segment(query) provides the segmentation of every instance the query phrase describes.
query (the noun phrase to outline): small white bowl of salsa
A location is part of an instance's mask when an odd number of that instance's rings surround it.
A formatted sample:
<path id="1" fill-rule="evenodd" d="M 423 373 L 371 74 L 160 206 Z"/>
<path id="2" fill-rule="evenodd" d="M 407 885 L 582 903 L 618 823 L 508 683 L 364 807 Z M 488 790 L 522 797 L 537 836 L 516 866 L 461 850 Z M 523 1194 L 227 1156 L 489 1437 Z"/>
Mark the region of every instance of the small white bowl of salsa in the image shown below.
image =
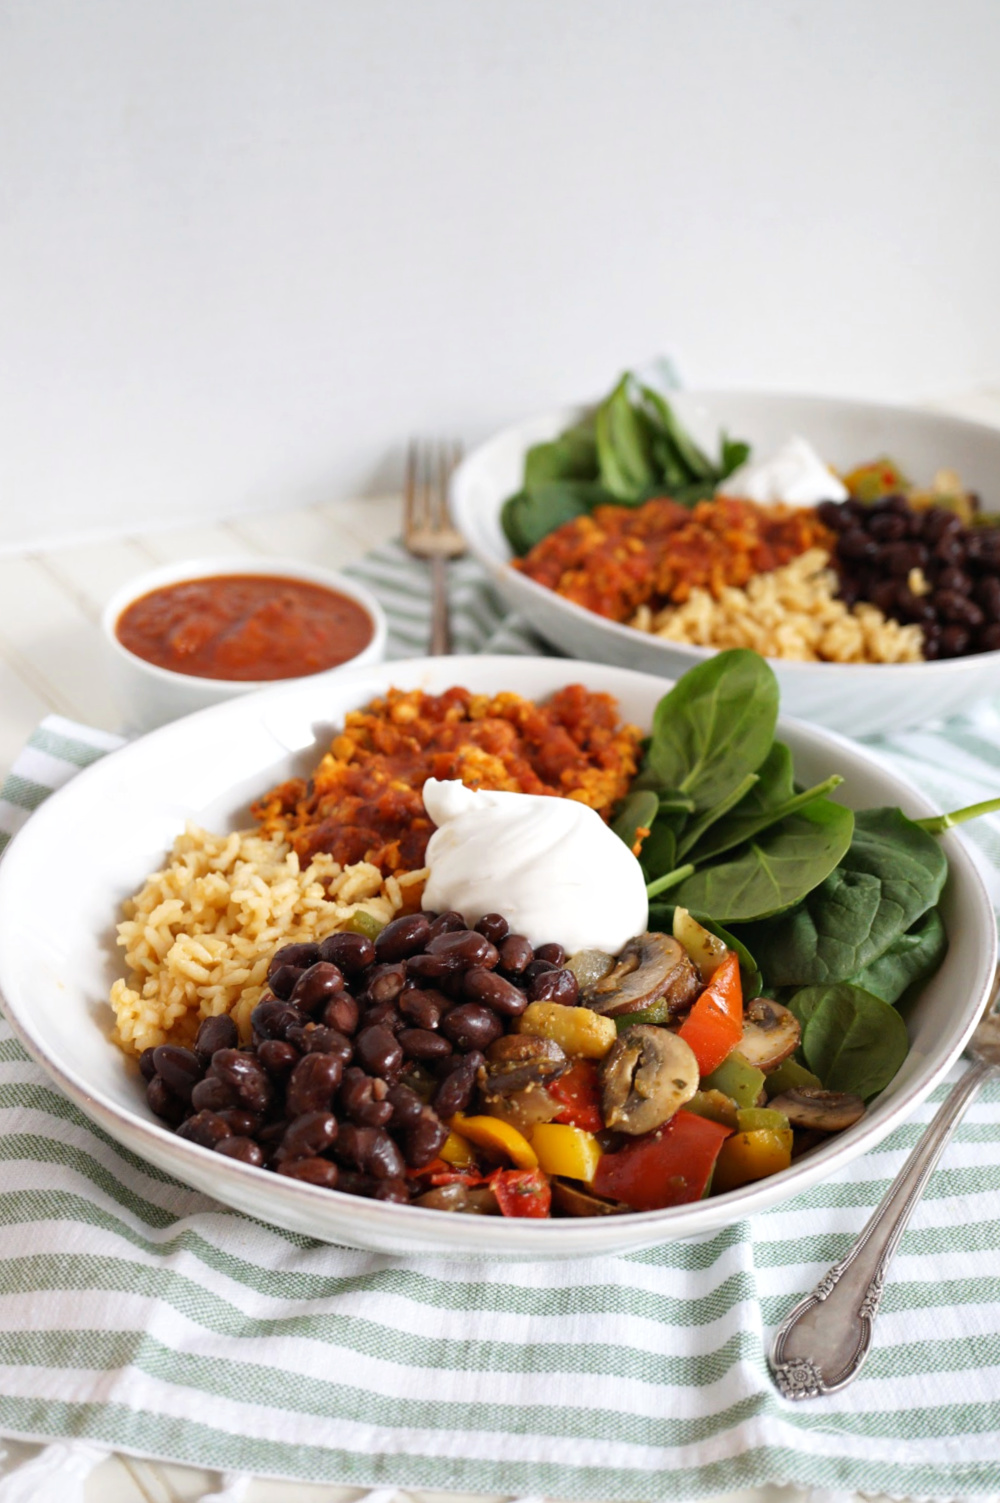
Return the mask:
<path id="1" fill-rule="evenodd" d="M 224 557 L 183 561 L 146 572 L 116 592 L 104 608 L 102 624 L 115 692 L 128 730 L 146 731 L 205 707 L 290 679 L 320 679 L 342 667 L 380 663 L 385 653 L 387 622 L 379 602 L 363 585 L 330 570 L 288 559 Z"/>

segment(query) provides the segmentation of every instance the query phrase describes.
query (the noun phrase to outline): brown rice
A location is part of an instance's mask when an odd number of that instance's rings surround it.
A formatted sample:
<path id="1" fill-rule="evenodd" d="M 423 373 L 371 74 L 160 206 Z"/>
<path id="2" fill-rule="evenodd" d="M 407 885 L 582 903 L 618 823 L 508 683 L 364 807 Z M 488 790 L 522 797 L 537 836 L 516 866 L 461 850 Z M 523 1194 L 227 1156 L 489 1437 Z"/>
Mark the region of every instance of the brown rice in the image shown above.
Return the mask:
<path id="1" fill-rule="evenodd" d="M 423 870 L 383 878 L 377 867 L 365 862 L 343 867 L 326 854 L 317 854 L 304 869 L 287 843 L 249 831 L 217 836 L 190 823 L 175 843 L 166 866 L 149 877 L 140 892 L 126 903 L 117 935 L 130 969 L 127 979 L 115 981 L 109 998 L 117 1020 L 113 1039 L 131 1055 L 166 1041 L 190 1045 L 203 1018 L 231 1012 L 244 1042 L 250 1038 L 249 1015 L 263 993 L 272 952 L 285 943 L 321 939 L 346 926 L 360 909 L 382 924 L 390 920 L 427 876 Z"/>
<path id="2" fill-rule="evenodd" d="M 811 549 L 783 567 L 751 578 L 744 588 L 723 587 L 717 600 L 706 589 L 694 588 L 686 602 L 655 613 L 641 606 L 630 623 L 633 627 L 671 641 L 718 648 L 749 647 L 770 658 L 847 663 L 894 663 L 923 661 L 921 627 L 893 621 L 871 604 L 860 603 L 850 608 L 835 594 L 836 578 L 824 549 Z"/>

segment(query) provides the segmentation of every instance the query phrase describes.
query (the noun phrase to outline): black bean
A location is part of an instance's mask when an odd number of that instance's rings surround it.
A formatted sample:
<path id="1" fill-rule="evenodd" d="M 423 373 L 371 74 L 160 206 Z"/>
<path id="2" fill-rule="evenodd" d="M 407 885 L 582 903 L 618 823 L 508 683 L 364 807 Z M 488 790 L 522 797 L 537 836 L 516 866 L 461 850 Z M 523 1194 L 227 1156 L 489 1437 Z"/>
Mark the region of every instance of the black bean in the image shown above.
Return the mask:
<path id="1" fill-rule="evenodd" d="M 861 597 L 860 587 L 854 579 L 842 574 L 839 579 L 837 587 L 837 593 L 847 606 L 853 606 Z"/>
<path id="2" fill-rule="evenodd" d="M 872 517 L 868 530 L 871 536 L 881 542 L 893 542 L 903 540 L 908 534 L 909 528 L 907 518 L 894 513 L 883 513 Z"/>
<path id="3" fill-rule="evenodd" d="M 535 948 L 535 960 L 548 962 L 558 968 L 563 967 L 566 959 L 566 952 L 564 947 L 557 943 L 547 943 Z"/>
<path id="4" fill-rule="evenodd" d="M 219 1048 L 235 1048 L 238 1043 L 238 1031 L 235 1023 L 230 1015 L 224 1013 L 206 1019 L 200 1024 L 193 1048 L 206 1069 L 209 1064 L 212 1056 Z"/>
<path id="5" fill-rule="evenodd" d="M 316 1011 L 337 993 L 343 991 L 344 979 L 339 967 L 329 962 L 319 961 L 300 975 L 289 998 L 291 1003 L 309 1013 Z"/>
<path id="6" fill-rule="evenodd" d="M 330 1189 L 337 1188 L 339 1176 L 337 1165 L 326 1159 L 315 1157 L 284 1160 L 277 1165 L 277 1172 L 281 1175 Z"/>
<path id="7" fill-rule="evenodd" d="M 255 1036 L 259 1038 L 285 1038 L 289 1029 L 301 1025 L 303 1021 L 302 1013 L 290 1003 L 269 997 L 264 997 L 251 1012 L 251 1025 Z"/>
<path id="8" fill-rule="evenodd" d="M 928 623 L 936 620 L 936 609 L 927 595 L 917 595 L 904 583 L 900 581 L 896 594 L 896 609 L 894 613 L 901 621 L 913 623 Z"/>
<path id="9" fill-rule="evenodd" d="M 265 1039 L 257 1048 L 257 1056 L 273 1079 L 282 1080 L 288 1076 L 300 1058 L 299 1050 L 292 1044 L 286 1041 L 277 1039 Z"/>
<path id="10" fill-rule="evenodd" d="M 973 580 L 968 574 L 954 566 L 946 566 L 938 572 L 935 581 L 935 589 L 952 591 L 964 595 L 972 594 L 973 587 Z"/>
<path id="11" fill-rule="evenodd" d="M 424 1106 L 418 1119 L 403 1130 L 403 1152 L 407 1166 L 418 1169 L 436 1158 L 448 1136 L 448 1129 L 432 1108 Z"/>
<path id="12" fill-rule="evenodd" d="M 476 1072 L 485 1062 L 482 1052 L 476 1050 L 459 1057 L 456 1066 L 447 1074 L 438 1087 L 432 1100 L 432 1106 L 440 1118 L 448 1120 L 458 1112 L 464 1112 L 470 1102 L 476 1086 Z"/>
<path id="13" fill-rule="evenodd" d="M 983 628 L 979 636 L 978 645 L 981 651 L 995 651 L 1000 650 L 1000 623 L 994 622 Z"/>
<path id="14" fill-rule="evenodd" d="M 526 985 L 537 977 L 549 971 L 556 969 L 555 965 L 550 961 L 542 959 L 535 959 L 525 969 L 520 979 L 521 984 Z"/>
<path id="15" fill-rule="evenodd" d="M 381 1026 L 396 1034 L 406 1025 L 396 1005 L 389 1003 L 382 1003 L 366 1008 L 361 1015 L 359 1026 L 362 1029 L 373 1026 Z"/>
<path id="16" fill-rule="evenodd" d="M 289 1031 L 288 1040 L 304 1054 L 319 1053 L 333 1055 L 345 1066 L 351 1061 L 353 1054 L 353 1046 L 351 1040 L 336 1030 L 325 1026 L 310 1023 L 297 1029 Z"/>
<path id="17" fill-rule="evenodd" d="M 345 991 L 330 998 L 322 1014 L 322 1021 L 325 1026 L 335 1029 L 345 1036 L 352 1036 L 357 1031 L 360 1009 L 356 999 Z"/>
<path id="18" fill-rule="evenodd" d="M 820 521 L 832 530 L 839 531 L 845 524 L 852 525 L 853 520 L 840 503 L 831 500 L 827 500 L 819 503 L 816 509 Z"/>
<path id="19" fill-rule="evenodd" d="M 965 543 L 961 531 L 945 533 L 936 543 L 933 551 L 935 559 L 947 565 L 959 565 L 965 561 Z"/>
<path id="20" fill-rule="evenodd" d="M 892 579 L 885 579 L 875 585 L 871 592 L 871 603 L 887 616 L 894 616 L 898 605 L 898 599 L 899 581 Z"/>
<path id="21" fill-rule="evenodd" d="M 377 961 L 392 963 L 401 961 L 423 949 L 427 942 L 430 933 L 431 923 L 426 914 L 418 913 L 400 917 L 393 920 L 382 929 L 374 943 Z"/>
<path id="22" fill-rule="evenodd" d="M 300 942 L 283 946 L 274 953 L 269 964 L 268 975 L 269 980 L 281 967 L 286 965 L 301 969 L 305 969 L 315 964 L 320 959 L 319 946 L 311 942 Z"/>
<path id="23" fill-rule="evenodd" d="M 368 967 L 374 963 L 376 956 L 375 947 L 371 939 L 366 936 L 349 932 L 341 932 L 330 935 L 322 941 L 319 947 L 321 960 L 332 963 L 340 968 L 342 972 L 353 978 L 358 976 Z"/>
<path id="24" fill-rule="evenodd" d="M 191 1104 L 197 1111 L 206 1110 L 217 1112 L 237 1107 L 238 1093 L 217 1076 L 209 1074 L 195 1085 L 191 1094 Z"/>
<path id="25" fill-rule="evenodd" d="M 879 556 L 879 563 L 890 575 L 905 579 L 913 569 L 926 567 L 928 562 L 928 551 L 924 543 L 908 541 L 884 544 Z"/>
<path id="26" fill-rule="evenodd" d="M 345 1071 L 338 1098 L 341 1111 L 357 1125 L 372 1126 L 385 1126 L 393 1116 L 393 1107 L 389 1099 L 389 1089 L 383 1079 L 371 1077 L 357 1066 L 352 1066 Z"/>
<path id="27" fill-rule="evenodd" d="M 155 1047 L 153 1057 L 156 1072 L 176 1096 L 185 1102 L 190 1100 L 193 1087 L 203 1076 L 206 1067 L 192 1050 L 180 1046 L 166 1044 Z"/>
<path id="28" fill-rule="evenodd" d="M 152 1112 L 173 1127 L 179 1126 L 184 1117 L 187 1108 L 186 1103 L 174 1094 L 160 1076 L 156 1075 L 148 1084 L 146 1092 L 147 1102 Z"/>
<path id="29" fill-rule="evenodd" d="M 875 558 L 879 552 L 879 544 L 858 526 L 841 533 L 835 545 L 837 556 L 852 563 Z"/>
<path id="30" fill-rule="evenodd" d="M 454 959 L 448 956 L 425 953 L 419 953 L 408 958 L 406 962 L 406 974 L 409 979 L 434 984 L 441 984 L 456 971 Z"/>
<path id="31" fill-rule="evenodd" d="M 579 984 L 573 972 L 565 968 L 559 968 L 534 977 L 526 988 L 529 1001 L 546 1001 L 559 1003 L 568 1006 L 575 1006 L 579 998 Z"/>
<path id="32" fill-rule="evenodd" d="M 504 1026 L 502 1020 L 492 1008 L 478 1003 L 465 1003 L 450 1010 L 442 1019 L 441 1030 L 464 1054 L 473 1049 L 483 1050 L 503 1033 Z"/>
<path id="33" fill-rule="evenodd" d="M 306 1054 L 294 1068 L 289 1079 L 286 1098 L 286 1108 L 288 1116 L 294 1118 L 305 1112 L 330 1111 L 335 1093 L 341 1082 L 343 1071 L 342 1062 L 331 1054 Z"/>
<path id="34" fill-rule="evenodd" d="M 970 633 L 967 628 L 957 624 L 950 624 L 942 630 L 940 642 L 940 656 L 948 658 L 960 656 L 967 650 L 970 640 Z"/>
<path id="35" fill-rule="evenodd" d="M 232 1135 L 232 1128 L 222 1117 L 210 1111 L 201 1111 L 190 1117 L 177 1128 L 177 1135 L 208 1149 L 214 1149 L 221 1140 Z"/>
<path id="36" fill-rule="evenodd" d="M 155 1047 L 148 1047 L 140 1054 L 138 1062 L 140 1072 L 143 1078 L 147 1083 L 152 1080 L 156 1073 L 154 1057 Z"/>
<path id="37" fill-rule="evenodd" d="M 425 1060 L 433 1060 L 448 1057 L 452 1052 L 452 1043 L 438 1032 L 419 1028 L 408 1028 L 402 1030 L 397 1037 L 404 1054 L 408 1059 Z"/>
<path id="38" fill-rule="evenodd" d="M 403 1051 L 395 1036 L 388 1028 L 378 1024 L 362 1028 L 355 1038 L 355 1048 L 359 1063 L 370 1073 L 391 1081 L 397 1078 L 403 1063 Z"/>
<path id="39" fill-rule="evenodd" d="M 335 1141 L 338 1135 L 338 1121 L 331 1112 L 313 1111 L 298 1115 L 288 1126 L 275 1152 L 275 1162 L 281 1162 L 290 1158 L 305 1158 L 318 1156 L 326 1151 Z"/>
<path id="40" fill-rule="evenodd" d="M 511 933 L 499 946 L 499 964 L 504 971 L 512 975 L 519 975 L 530 965 L 534 958 L 533 948 L 525 936 Z"/>
<path id="41" fill-rule="evenodd" d="M 462 988 L 463 994 L 469 1001 L 482 1003 L 504 1016 L 517 1016 L 524 1012 L 527 1002 L 525 993 L 495 972 L 475 966 L 464 974 Z"/>
<path id="42" fill-rule="evenodd" d="M 304 968 L 290 965 L 282 965 L 268 975 L 268 984 L 275 997 L 281 1000 L 287 1000 L 291 994 L 298 980 L 304 972 Z"/>
<path id="43" fill-rule="evenodd" d="M 236 1136 L 254 1137 L 261 1130 L 261 1119 L 259 1115 L 251 1113 L 235 1108 L 226 1108 L 216 1114 L 228 1124 L 232 1134 Z"/>
<path id="44" fill-rule="evenodd" d="M 255 1056 L 239 1050 L 221 1049 L 212 1056 L 211 1073 L 220 1079 L 236 1093 L 239 1104 L 251 1111 L 262 1113 L 270 1103 L 273 1095 L 271 1082 L 264 1068 Z"/>
<path id="45" fill-rule="evenodd" d="M 376 966 L 367 976 L 366 997 L 372 1003 L 395 1002 L 401 994 L 406 981 L 407 971 L 402 964 L 395 963 Z"/>
<path id="46" fill-rule="evenodd" d="M 215 1146 L 215 1151 L 242 1162 L 259 1167 L 263 1166 L 264 1160 L 264 1154 L 259 1144 L 253 1141 L 250 1137 L 233 1135 L 218 1142 Z"/>
<path id="47" fill-rule="evenodd" d="M 372 1198 L 393 1203 L 408 1204 L 410 1199 L 408 1183 L 404 1178 L 396 1178 L 383 1179 L 377 1182 Z"/>
<path id="48" fill-rule="evenodd" d="M 460 914 L 452 910 L 436 916 L 431 922 L 428 937 L 428 941 L 441 933 L 463 931 L 467 926 L 465 918 Z"/>
<path id="49" fill-rule="evenodd" d="M 474 928 L 495 946 L 499 946 L 510 933 L 508 921 L 500 914 L 490 913 L 485 915 L 475 924 Z"/>
<path id="50" fill-rule="evenodd" d="M 974 597 L 982 609 L 987 622 L 1000 622 L 1000 579 L 991 575 L 980 579 L 975 588 Z"/>
<path id="51" fill-rule="evenodd" d="M 391 1107 L 392 1114 L 388 1124 L 394 1129 L 406 1128 L 418 1120 L 424 1107 L 424 1103 L 414 1090 L 400 1082 L 389 1089 L 386 1099 Z"/>
<path id="52" fill-rule="evenodd" d="M 427 948 L 427 954 L 443 957 L 456 969 L 467 969 L 473 966 L 495 967 L 499 958 L 497 949 L 489 940 L 474 930 L 466 929 L 439 935 L 429 941 Z"/>
<path id="53" fill-rule="evenodd" d="M 342 1125 L 335 1148 L 336 1157 L 379 1180 L 402 1177 L 405 1170 L 404 1160 L 397 1145 L 383 1128 L 354 1125 L 349 1123 Z"/>
<path id="54" fill-rule="evenodd" d="M 990 572 L 1000 570 L 1000 528 L 996 527 L 984 528 L 980 527 L 970 536 L 976 539 L 976 563 L 981 572 Z"/>
<path id="55" fill-rule="evenodd" d="M 976 603 L 967 597 L 954 591 L 942 590 L 935 590 L 933 597 L 933 604 L 940 618 L 946 622 L 974 628 L 982 624 L 984 619 L 982 610 Z"/>
<path id="56" fill-rule="evenodd" d="M 442 1014 L 449 1005 L 448 1000 L 439 992 L 408 986 L 399 998 L 399 1013 L 414 1027 L 433 1030 L 437 1028 Z"/>
<path id="57" fill-rule="evenodd" d="M 962 524 L 956 514 L 943 508 L 931 507 L 923 513 L 923 537 L 929 544 L 934 545 L 945 535 L 961 531 Z"/>

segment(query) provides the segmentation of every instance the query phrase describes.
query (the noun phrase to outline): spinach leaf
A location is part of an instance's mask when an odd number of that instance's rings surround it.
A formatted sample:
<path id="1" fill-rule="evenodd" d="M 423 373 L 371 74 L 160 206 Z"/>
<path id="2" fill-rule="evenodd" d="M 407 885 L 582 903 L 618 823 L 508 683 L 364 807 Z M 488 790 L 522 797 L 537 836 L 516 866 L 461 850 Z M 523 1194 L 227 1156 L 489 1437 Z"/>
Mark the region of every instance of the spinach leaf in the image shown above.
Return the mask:
<path id="1" fill-rule="evenodd" d="M 699 863 L 705 858 L 700 843 L 710 829 L 732 809 L 741 802 L 758 781 L 757 773 L 748 773 L 725 798 L 704 812 L 687 826 L 678 842 L 677 856 L 683 855 L 695 846 L 699 846 L 697 854 Z"/>
<path id="2" fill-rule="evenodd" d="M 611 826 L 615 834 L 633 851 L 640 830 L 651 831 L 659 809 L 659 800 L 654 792 L 646 790 L 634 791 L 627 796 Z"/>
<path id="3" fill-rule="evenodd" d="M 525 457 L 524 488 L 529 491 L 542 484 L 555 480 L 596 480 L 598 473 L 598 458 L 593 418 L 588 418 L 563 433 L 550 442 L 538 444 L 529 449 Z"/>
<path id="4" fill-rule="evenodd" d="M 594 506 L 612 499 L 597 482 L 565 479 L 544 482 L 529 490 L 520 491 L 506 501 L 501 511 L 501 526 L 515 554 L 522 556 L 558 526 L 592 510 Z"/>
<path id="5" fill-rule="evenodd" d="M 772 670 L 762 657 L 748 649 L 733 649 L 719 653 L 687 672 L 657 705 L 646 766 L 662 786 L 693 798 L 697 810 L 707 810 L 727 797 L 749 773 L 758 771 L 772 745 L 778 710 L 778 685 Z"/>
<path id="6" fill-rule="evenodd" d="M 721 436 L 720 474 L 719 479 L 725 479 L 748 459 L 751 451 L 750 445 L 743 441 L 730 439 L 724 431 Z"/>
<path id="7" fill-rule="evenodd" d="M 809 1068 L 820 1077 L 826 1090 L 853 1093 L 866 1100 L 883 1090 L 896 1075 L 909 1050 L 907 1030 L 898 1012 L 884 1000 L 848 982 L 799 990 L 788 1004 L 802 1026 L 801 1048 Z"/>
<path id="8" fill-rule="evenodd" d="M 649 419 L 642 409 L 632 404 L 629 395 L 629 376 L 626 372 L 610 395 L 598 408 L 595 419 L 595 429 L 600 481 L 618 502 L 634 503 L 644 498 L 658 478 L 652 460 L 652 433 Z"/>
<path id="9" fill-rule="evenodd" d="M 895 808 L 874 808 L 857 813 L 851 847 L 835 870 L 807 896 L 801 906 L 746 938 L 760 961 L 769 986 L 811 986 L 836 982 L 863 972 L 938 901 L 947 873 L 947 861 L 935 839 Z"/>
<path id="10" fill-rule="evenodd" d="M 933 907 L 905 933 L 897 938 L 886 951 L 851 980 L 853 984 L 879 997 L 888 1003 L 895 1003 L 911 985 L 934 974 L 942 964 L 948 948 L 948 937 L 938 909 Z"/>
<path id="11" fill-rule="evenodd" d="M 727 860 L 701 868 L 683 880 L 673 894 L 674 902 L 727 925 L 748 923 L 775 915 L 799 903 L 838 866 L 850 845 L 855 818 L 850 810 L 827 799 L 817 799 L 799 813 L 778 822 Z M 770 981 L 771 975 L 766 962 L 762 968 Z"/>
<path id="12" fill-rule="evenodd" d="M 839 775 L 831 775 L 828 779 L 769 808 L 760 808 L 755 812 L 748 809 L 744 812 L 745 799 L 729 818 L 722 821 L 710 830 L 704 843 L 700 844 L 696 853 L 699 863 L 715 857 L 742 844 L 765 830 L 785 817 L 800 812 L 810 804 L 831 792 L 844 781 Z M 750 794 L 758 792 L 754 788 Z"/>
<path id="13" fill-rule="evenodd" d="M 669 404 L 661 394 L 651 387 L 642 385 L 640 391 L 657 432 L 656 436 L 664 453 L 670 456 L 673 465 L 680 478 L 680 483 L 695 480 L 714 482 L 719 475 L 716 468 L 679 422 Z"/>
<path id="14" fill-rule="evenodd" d="M 652 883 L 657 877 L 674 869 L 676 862 L 677 828 L 680 822 L 680 817 L 668 814 L 659 816 L 652 825 L 650 834 L 644 842 L 640 854 L 640 861 L 647 884 Z"/>

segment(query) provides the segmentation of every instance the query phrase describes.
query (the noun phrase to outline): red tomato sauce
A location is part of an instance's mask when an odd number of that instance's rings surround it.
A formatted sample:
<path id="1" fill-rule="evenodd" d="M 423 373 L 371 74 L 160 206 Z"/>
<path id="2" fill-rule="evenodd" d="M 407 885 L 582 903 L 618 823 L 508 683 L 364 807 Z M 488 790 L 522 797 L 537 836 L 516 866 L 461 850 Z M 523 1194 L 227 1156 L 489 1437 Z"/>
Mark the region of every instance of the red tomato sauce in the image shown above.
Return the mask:
<path id="1" fill-rule="evenodd" d="M 281 680 L 316 673 L 350 660 L 372 640 L 375 628 L 370 616 L 355 600 L 328 588 L 285 577 L 251 574 L 218 576 L 192 580 L 157 589 L 133 602 L 118 619 L 115 630 L 119 641 L 131 652 L 156 666 L 197 677 L 241 681 Z"/>

